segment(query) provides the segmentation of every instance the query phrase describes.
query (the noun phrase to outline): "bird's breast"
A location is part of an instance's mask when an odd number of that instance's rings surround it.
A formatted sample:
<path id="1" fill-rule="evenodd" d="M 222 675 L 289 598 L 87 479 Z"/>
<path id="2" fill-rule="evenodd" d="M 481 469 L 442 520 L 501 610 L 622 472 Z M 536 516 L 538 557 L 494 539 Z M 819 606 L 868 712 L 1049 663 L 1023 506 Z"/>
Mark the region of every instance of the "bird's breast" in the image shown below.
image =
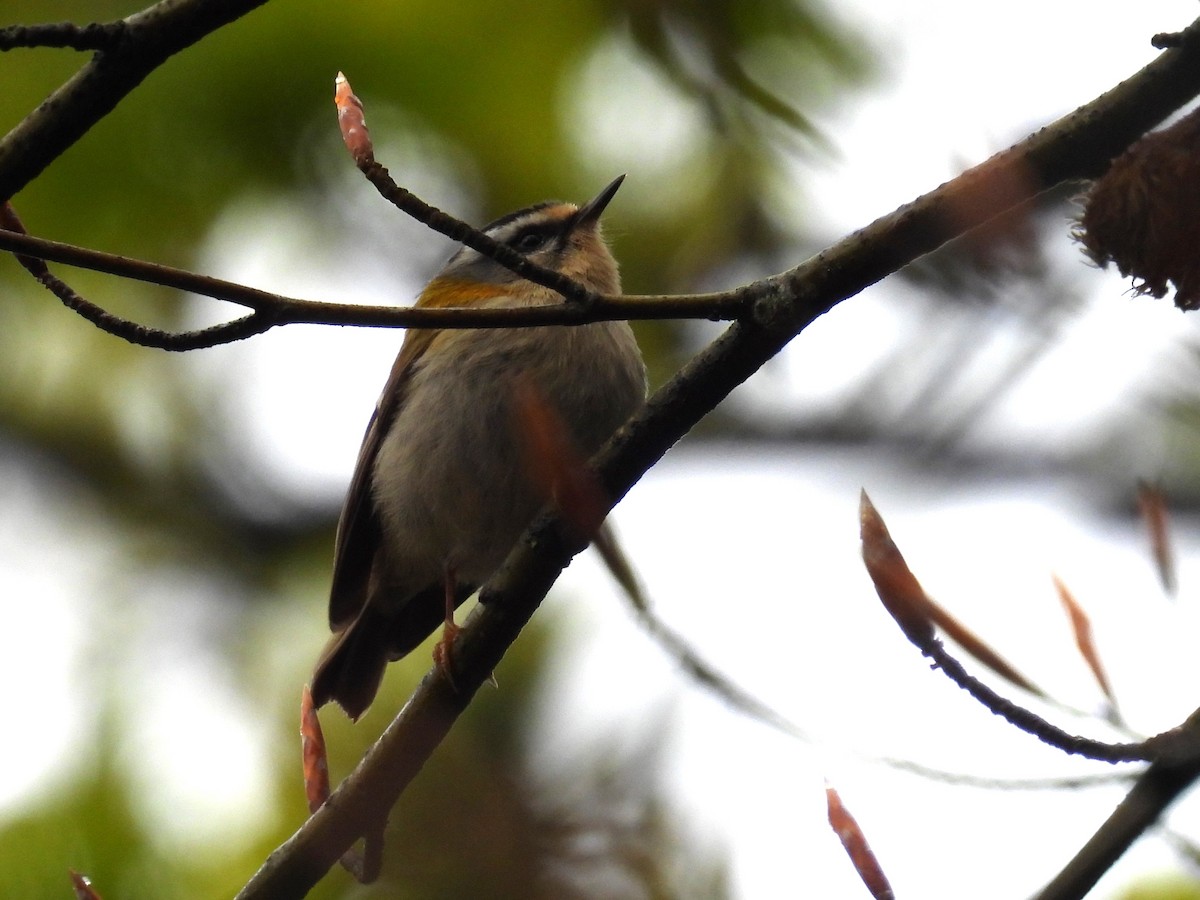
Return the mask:
<path id="1" fill-rule="evenodd" d="M 381 512 L 394 569 L 412 571 L 414 580 L 438 577 L 444 565 L 453 565 L 462 581 L 481 582 L 496 568 L 546 499 L 530 477 L 527 442 L 520 433 L 514 402 L 519 390 L 532 389 L 562 422 L 581 456 L 589 457 L 644 400 L 644 367 L 631 331 L 626 323 L 598 323 L 590 325 L 494 330 L 441 330 L 412 370 L 405 400 L 382 441 L 375 468 L 375 500 Z"/>

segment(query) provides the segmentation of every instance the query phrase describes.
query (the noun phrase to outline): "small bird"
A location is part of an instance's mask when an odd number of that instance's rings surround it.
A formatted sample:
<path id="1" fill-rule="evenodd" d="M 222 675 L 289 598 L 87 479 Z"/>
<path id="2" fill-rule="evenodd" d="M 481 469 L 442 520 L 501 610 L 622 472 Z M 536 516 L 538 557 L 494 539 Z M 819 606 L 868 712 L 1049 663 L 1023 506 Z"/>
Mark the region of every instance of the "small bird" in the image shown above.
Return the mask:
<path id="1" fill-rule="evenodd" d="M 548 497 L 531 476 L 526 446 L 517 426 L 514 396 L 529 388 L 559 421 L 582 457 L 591 456 L 645 400 L 646 370 L 631 328 L 624 322 L 601 322 L 577 326 L 545 326 L 505 329 L 409 330 L 364 437 L 337 531 L 329 616 L 333 636 L 315 667 L 311 690 L 316 707 L 334 700 L 355 720 L 371 705 L 387 664 L 410 653 L 444 621 L 443 654 L 454 634 L 453 612 L 495 571 Z M 493 239 L 603 295 L 620 293 L 619 268 L 601 234 L 600 216 L 621 185 L 621 175 L 585 205 L 548 201 L 507 214 L 482 229 Z M 563 303 L 560 294 L 523 279 L 468 247 L 460 248 L 420 294 L 417 307 L 525 307 Z"/>

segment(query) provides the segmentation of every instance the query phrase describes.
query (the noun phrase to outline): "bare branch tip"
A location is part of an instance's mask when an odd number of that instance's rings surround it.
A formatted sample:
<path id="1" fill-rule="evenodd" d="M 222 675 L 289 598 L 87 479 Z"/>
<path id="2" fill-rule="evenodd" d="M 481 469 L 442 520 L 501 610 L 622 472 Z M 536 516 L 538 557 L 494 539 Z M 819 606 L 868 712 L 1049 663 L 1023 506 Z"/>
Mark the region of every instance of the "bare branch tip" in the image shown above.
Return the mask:
<path id="1" fill-rule="evenodd" d="M 1155 49 L 1164 50 L 1180 47 L 1183 42 L 1183 34 L 1180 32 L 1164 32 L 1155 34 L 1151 39 L 1151 44 Z"/>

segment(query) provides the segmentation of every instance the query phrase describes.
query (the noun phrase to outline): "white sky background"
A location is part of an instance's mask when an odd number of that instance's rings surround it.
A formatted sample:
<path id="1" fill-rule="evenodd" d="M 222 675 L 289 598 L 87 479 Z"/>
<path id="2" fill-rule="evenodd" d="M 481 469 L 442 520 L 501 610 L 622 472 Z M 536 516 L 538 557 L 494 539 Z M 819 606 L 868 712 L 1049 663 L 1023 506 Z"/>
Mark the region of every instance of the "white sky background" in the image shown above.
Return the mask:
<path id="1" fill-rule="evenodd" d="M 1060 867 L 1107 814 L 1122 789 L 1079 792 L 997 792 L 935 784 L 865 761 L 877 755 L 902 756 L 955 772 L 1005 778 L 1106 770 L 1068 760 L 997 722 L 922 662 L 881 612 L 858 556 L 858 488 L 866 486 L 923 583 L 1035 680 L 1077 707 L 1095 708 L 1097 693 L 1075 654 L 1048 575 L 1060 574 L 1089 608 L 1119 696 L 1135 725 L 1150 732 L 1175 724 L 1190 711 L 1200 538 L 1180 527 L 1181 600 L 1162 600 L 1136 527 L 1100 521 L 1068 485 L 1051 481 L 966 483 L 927 476 L 880 453 L 765 452 L 732 446 L 714 455 L 676 450 L 633 491 L 615 515 L 618 528 L 663 617 L 739 683 L 812 732 L 811 745 L 780 738 L 687 684 L 632 622 L 594 558 L 573 564 L 547 608 L 571 622 L 537 744 L 547 761 L 667 708 L 671 737 L 666 777 L 702 829 L 730 847 L 739 896 L 865 897 L 824 819 L 824 778 L 830 778 L 864 828 L 901 898 L 1027 897 Z M 840 156 L 796 163 L 821 230 L 837 234 L 864 224 L 1101 92 L 1154 57 L 1149 35 L 1184 26 L 1197 12 L 1191 0 L 1109 4 L 1047 0 L 990 5 L 923 0 L 899 4 L 854 0 L 838 8 L 888 54 L 883 82 L 822 126 Z M 339 492 L 347 481 L 364 425 L 399 341 L 399 333 L 293 327 L 266 336 L 252 346 L 207 352 L 196 364 L 202 376 L 248 378 L 249 452 L 267 454 L 286 489 Z M 168 683 L 150 684 L 139 701 L 161 711 L 133 741 L 132 754 L 170 760 L 150 794 L 197 810 L 195 840 L 229 824 L 228 812 L 265 780 L 266 753 L 215 661 L 193 649 Z M 1095 304 L 1058 353 L 1009 398 L 989 432 L 1038 443 L 1067 440 L 1103 420 L 1120 388 L 1145 378 L 1141 363 L 1194 324 L 1162 303 L 1130 302 L 1117 278 L 1092 274 L 1107 302 Z M 850 380 L 857 362 L 845 343 L 887 342 L 887 287 L 852 300 L 794 343 L 766 391 L 744 390 L 746 403 L 814 395 L 811 385 Z M 38 617 L 11 625 L 41 647 L 40 628 L 67 646 L 82 646 L 87 625 L 77 608 L 99 559 L 29 560 L 0 556 L 7 594 L 39 595 Z M 263 210 L 233 212 L 211 248 L 215 274 L 302 296 L 345 296 L 345 283 L 330 291 L 271 240 Z M 29 781 L 0 787 L 10 803 L 21 804 L 70 753 L 69 722 L 83 721 L 87 698 L 77 672 L 33 698 L 9 697 L 10 713 L 32 723 L 23 733 L 46 735 L 45 746 L 4 749 L 6 772 L 30 772 Z M 209 730 L 226 732 L 228 797 L 188 784 L 190 752 L 170 737 Z M 60 542 L 64 517 L 10 486 L 3 488 L 7 508 L 23 510 L 22 542 L 43 548 Z M 427 257 L 377 261 L 381 286 L 355 299 L 389 303 L 399 267 L 408 267 L 413 290 L 445 247 L 431 242 Z M 1106 878 L 1096 897 L 1113 896 L 1125 882 L 1174 859 L 1147 841 Z M 170 695 L 188 680 L 204 702 L 188 705 L 183 726 Z M 144 607 L 162 629 L 192 615 L 177 607 Z M 7 684 L 23 670 L 11 645 L 0 663 Z M 463 197 L 432 196 L 434 202 L 471 213 Z M 1200 825 L 1200 812 L 1182 804 L 1180 825 Z M 626 191 L 635 194 L 642 177 L 632 162 Z M 184 645 L 195 628 L 168 629 Z M 659 112 L 628 108 L 629 121 Z M 1067 720 L 1068 729 L 1089 730 L 1091 722 Z M 147 598 L 160 593 L 149 583 L 136 586 Z M 206 833 L 201 804 L 215 813 Z"/>

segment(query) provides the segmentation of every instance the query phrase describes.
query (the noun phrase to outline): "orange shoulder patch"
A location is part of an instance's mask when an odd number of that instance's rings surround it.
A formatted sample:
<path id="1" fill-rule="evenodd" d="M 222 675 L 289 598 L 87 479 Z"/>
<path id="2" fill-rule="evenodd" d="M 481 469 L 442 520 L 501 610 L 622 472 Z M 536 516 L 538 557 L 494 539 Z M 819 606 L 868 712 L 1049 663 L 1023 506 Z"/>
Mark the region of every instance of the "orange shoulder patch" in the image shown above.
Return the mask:
<path id="1" fill-rule="evenodd" d="M 436 278 L 424 288 L 415 305 L 424 308 L 444 308 L 473 306 L 479 301 L 502 296 L 511 291 L 510 287 L 444 278 Z"/>

